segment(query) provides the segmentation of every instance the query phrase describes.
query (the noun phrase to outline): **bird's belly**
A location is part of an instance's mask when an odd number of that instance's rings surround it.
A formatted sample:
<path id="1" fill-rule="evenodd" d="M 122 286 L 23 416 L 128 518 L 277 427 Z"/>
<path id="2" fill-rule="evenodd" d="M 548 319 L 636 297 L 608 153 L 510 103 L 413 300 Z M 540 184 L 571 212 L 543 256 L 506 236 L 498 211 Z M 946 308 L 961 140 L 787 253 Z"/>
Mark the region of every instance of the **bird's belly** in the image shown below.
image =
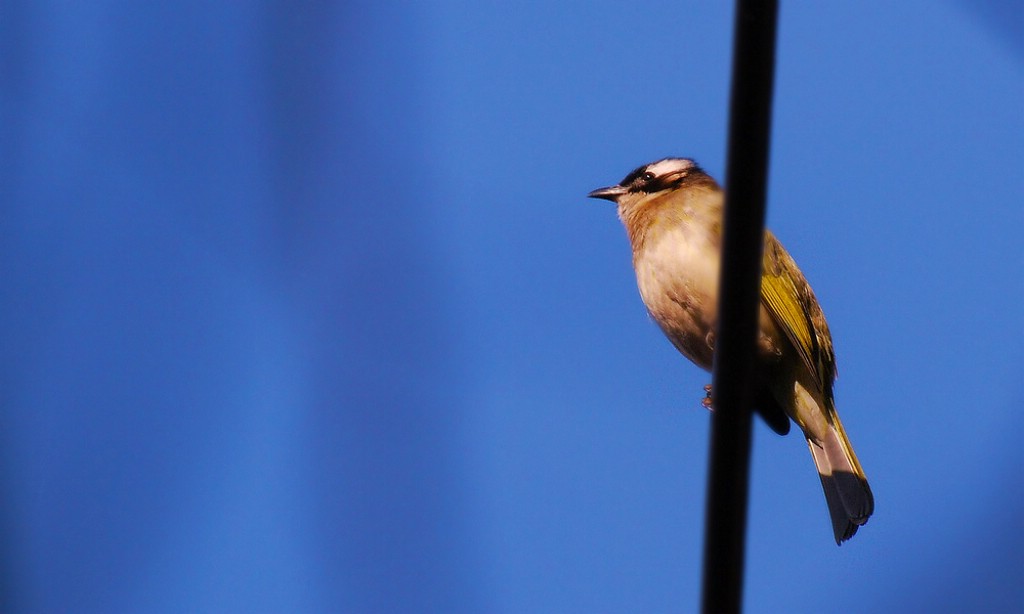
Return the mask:
<path id="1" fill-rule="evenodd" d="M 649 312 L 666 336 L 681 353 L 694 363 L 704 369 L 710 371 L 712 367 L 713 355 L 713 338 L 714 322 L 703 314 L 681 305 L 676 305 L 666 308 L 649 308 Z"/>
<path id="2" fill-rule="evenodd" d="M 698 366 L 710 370 L 712 363 L 712 349 L 710 333 L 714 330 L 717 307 L 718 257 L 716 248 L 701 242 L 695 243 L 692 237 L 681 237 L 674 233 L 666 236 L 656 244 L 648 248 L 636 263 L 638 288 L 649 313 L 676 348 Z"/>
<path id="3" fill-rule="evenodd" d="M 690 360 L 706 370 L 710 370 L 713 362 L 714 334 L 717 316 L 717 302 L 719 263 L 717 248 L 689 233 L 679 232 L 667 234 L 655 244 L 648 247 L 635 263 L 639 291 L 649 313 L 675 347 Z M 766 364 L 777 363 L 788 343 L 762 304 L 759 320 L 758 354 Z"/>

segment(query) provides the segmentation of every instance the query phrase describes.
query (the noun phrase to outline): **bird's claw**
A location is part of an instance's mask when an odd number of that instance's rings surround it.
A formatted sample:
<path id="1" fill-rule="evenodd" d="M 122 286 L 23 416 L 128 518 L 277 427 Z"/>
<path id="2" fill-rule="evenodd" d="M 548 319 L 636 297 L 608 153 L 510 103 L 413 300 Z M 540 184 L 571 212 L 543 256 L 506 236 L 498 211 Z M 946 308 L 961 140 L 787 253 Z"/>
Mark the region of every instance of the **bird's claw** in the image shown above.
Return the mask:
<path id="1" fill-rule="evenodd" d="M 705 396 L 701 402 L 702 406 L 710 411 L 714 411 L 712 403 L 712 396 L 711 394 L 712 386 L 709 384 L 704 386 Z"/>

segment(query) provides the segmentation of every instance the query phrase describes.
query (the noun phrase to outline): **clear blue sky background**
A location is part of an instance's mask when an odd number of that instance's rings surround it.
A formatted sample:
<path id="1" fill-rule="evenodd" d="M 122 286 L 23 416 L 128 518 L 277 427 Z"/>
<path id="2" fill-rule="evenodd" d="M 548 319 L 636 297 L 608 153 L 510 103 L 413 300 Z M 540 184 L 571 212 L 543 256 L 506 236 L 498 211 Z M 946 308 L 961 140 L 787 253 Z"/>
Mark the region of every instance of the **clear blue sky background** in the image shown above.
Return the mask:
<path id="1" fill-rule="evenodd" d="M 616 182 L 634 166 L 668 155 L 693 156 L 717 177 L 723 170 L 732 24 L 730 3 L 441 3 L 411 9 L 400 2 L 214 4 L 190 0 L 176 3 L 9 2 L 0 19 L 0 272 L 3 280 L 0 308 L 0 606 L 12 612 L 686 612 L 698 606 L 708 425 L 700 400 L 709 377 L 679 356 L 649 320 L 636 293 L 625 236 L 610 204 L 584 198 L 590 189 Z M 820 487 L 803 440 L 755 428 L 746 600 L 748 612 L 947 612 L 1024 610 L 1024 457 L 1020 443 L 1024 397 L 1024 10 L 1019 2 L 784 2 L 780 24 L 768 221 L 811 281 L 828 315 L 839 357 L 838 405 L 877 495 L 877 514 L 852 542 L 835 547 Z"/>

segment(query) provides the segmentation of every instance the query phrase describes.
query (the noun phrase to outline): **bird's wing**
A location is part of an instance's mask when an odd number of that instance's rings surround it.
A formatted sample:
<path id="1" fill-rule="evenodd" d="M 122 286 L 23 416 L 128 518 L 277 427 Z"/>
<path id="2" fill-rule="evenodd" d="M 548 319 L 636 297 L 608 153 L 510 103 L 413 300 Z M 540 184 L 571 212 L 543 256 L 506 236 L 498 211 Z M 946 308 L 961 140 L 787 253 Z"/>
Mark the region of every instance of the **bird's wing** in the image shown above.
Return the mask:
<path id="1" fill-rule="evenodd" d="M 822 311 L 809 285 L 793 260 L 774 236 L 766 231 L 765 239 L 761 293 L 762 300 L 778 327 L 783 330 L 823 392 L 830 398 L 832 385 L 836 375 L 835 360 L 830 333 Z"/>

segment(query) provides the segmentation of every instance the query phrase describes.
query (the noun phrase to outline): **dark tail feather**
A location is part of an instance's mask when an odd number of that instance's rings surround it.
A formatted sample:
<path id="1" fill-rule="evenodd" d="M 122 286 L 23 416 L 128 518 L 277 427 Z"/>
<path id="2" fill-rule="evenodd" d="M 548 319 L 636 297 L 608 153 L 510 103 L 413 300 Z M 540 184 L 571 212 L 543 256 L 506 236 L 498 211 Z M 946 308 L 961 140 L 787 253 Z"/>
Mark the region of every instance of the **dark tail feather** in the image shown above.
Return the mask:
<path id="1" fill-rule="evenodd" d="M 855 455 L 839 419 L 837 415 L 825 441 L 817 442 L 808 439 L 808 444 L 820 477 L 830 515 L 837 544 L 851 538 L 860 526 L 866 523 L 874 510 L 873 496 L 864 473 Z"/>

